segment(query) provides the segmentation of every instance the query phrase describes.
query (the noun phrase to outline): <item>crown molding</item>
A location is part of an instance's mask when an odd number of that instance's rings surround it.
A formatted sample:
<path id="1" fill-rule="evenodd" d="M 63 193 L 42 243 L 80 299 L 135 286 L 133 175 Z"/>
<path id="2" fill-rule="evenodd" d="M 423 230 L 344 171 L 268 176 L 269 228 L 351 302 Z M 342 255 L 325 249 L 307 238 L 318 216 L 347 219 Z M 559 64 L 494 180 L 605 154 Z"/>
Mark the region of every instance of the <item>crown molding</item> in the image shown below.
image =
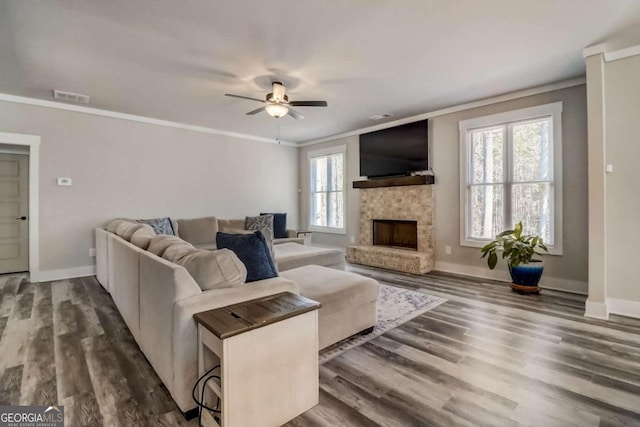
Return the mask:
<path id="1" fill-rule="evenodd" d="M 598 55 L 599 54 L 603 54 L 605 62 L 609 62 L 633 56 L 640 55 L 640 45 L 637 45 L 611 51 L 607 50 L 607 43 L 602 43 L 587 47 L 583 51 L 583 56 L 585 59 L 590 56 Z"/>
<path id="2" fill-rule="evenodd" d="M 81 113 L 124 120 L 191 131 L 196 132 L 225 136 L 246 140 L 278 144 L 277 140 L 253 135 L 182 123 L 147 117 L 101 109 L 52 101 L 0 93 L 0 101 L 16 103 Z M 286 141 L 280 141 L 280 145 L 296 147 L 299 145 Z"/>
<path id="3" fill-rule="evenodd" d="M 589 46 L 583 49 L 583 58 L 585 58 L 599 54 L 604 54 L 606 49 L 606 45 L 605 43 L 602 43 L 590 46 Z"/>
<path id="4" fill-rule="evenodd" d="M 370 132 L 384 129 L 422 120 L 471 109 L 539 94 L 572 87 L 582 85 L 586 83 L 586 77 L 580 77 L 572 79 L 550 84 L 483 99 L 445 108 L 422 114 L 409 117 L 378 125 L 363 128 L 343 133 L 317 139 L 297 144 L 298 147 L 304 147 Z"/>

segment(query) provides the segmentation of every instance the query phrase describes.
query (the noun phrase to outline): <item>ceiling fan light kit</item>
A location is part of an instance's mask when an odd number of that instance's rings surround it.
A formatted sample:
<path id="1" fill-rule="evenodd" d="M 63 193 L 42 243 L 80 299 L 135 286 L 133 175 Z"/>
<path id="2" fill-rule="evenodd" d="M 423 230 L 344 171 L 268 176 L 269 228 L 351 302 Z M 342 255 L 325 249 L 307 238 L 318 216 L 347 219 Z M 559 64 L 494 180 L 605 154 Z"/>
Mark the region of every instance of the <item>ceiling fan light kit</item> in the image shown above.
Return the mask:
<path id="1" fill-rule="evenodd" d="M 277 103 L 271 103 L 273 104 L 268 104 L 265 108 L 266 112 L 271 116 L 277 119 L 284 116 L 285 115 L 289 112 L 289 108 L 285 105 Z"/>
<path id="2" fill-rule="evenodd" d="M 224 94 L 226 96 L 255 101 L 266 104 L 265 106 L 247 113 L 247 115 L 253 115 L 265 111 L 272 117 L 278 119 L 286 115 L 288 115 L 295 119 L 303 119 L 304 116 L 291 108 L 292 106 L 309 107 L 327 107 L 327 101 L 290 101 L 286 93 L 286 87 L 280 82 L 277 81 L 272 83 L 272 92 L 266 95 L 265 100 L 240 95 L 228 94 Z"/>

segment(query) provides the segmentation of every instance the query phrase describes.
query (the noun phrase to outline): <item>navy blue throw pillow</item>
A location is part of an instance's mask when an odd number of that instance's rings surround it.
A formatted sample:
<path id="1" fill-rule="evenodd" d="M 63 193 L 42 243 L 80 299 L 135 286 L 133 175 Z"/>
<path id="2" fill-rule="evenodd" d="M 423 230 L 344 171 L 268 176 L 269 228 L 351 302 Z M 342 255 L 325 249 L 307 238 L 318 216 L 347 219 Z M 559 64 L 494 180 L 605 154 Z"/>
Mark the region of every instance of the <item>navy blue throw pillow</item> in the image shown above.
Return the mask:
<path id="1" fill-rule="evenodd" d="M 274 227 L 274 238 L 287 238 L 286 220 L 287 214 L 285 213 L 260 213 L 261 216 L 268 215 L 273 215 L 274 219 L 273 223 Z"/>
<path id="2" fill-rule="evenodd" d="M 251 282 L 270 278 L 277 277 L 278 273 L 274 264 L 268 245 L 264 236 L 259 230 L 251 234 L 231 234 L 218 232 L 216 236 L 216 243 L 218 249 L 226 248 L 232 250 L 245 266 L 247 270 L 247 275 L 246 282 Z"/>

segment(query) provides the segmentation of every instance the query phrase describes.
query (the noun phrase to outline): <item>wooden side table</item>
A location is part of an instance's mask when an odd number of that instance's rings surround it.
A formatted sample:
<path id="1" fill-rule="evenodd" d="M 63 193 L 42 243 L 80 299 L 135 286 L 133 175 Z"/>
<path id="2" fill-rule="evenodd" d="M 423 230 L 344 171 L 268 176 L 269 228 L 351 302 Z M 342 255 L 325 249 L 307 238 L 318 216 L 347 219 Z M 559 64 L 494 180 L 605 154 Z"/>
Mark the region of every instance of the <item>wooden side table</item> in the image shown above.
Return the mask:
<path id="1" fill-rule="evenodd" d="M 211 380 L 207 382 L 205 391 L 207 406 L 214 407 L 219 397 L 221 412 L 219 418 L 223 427 L 269 426 L 280 426 L 316 405 L 319 400 L 318 347 L 318 311 L 321 303 L 287 292 L 195 314 L 194 318 L 198 325 L 198 367 L 200 376 L 213 366 L 220 365 L 219 374 L 221 378 L 219 384 Z M 204 416 L 207 411 L 203 409 L 203 423 L 206 417 L 210 425 L 219 425 L 212 417 Z"/>

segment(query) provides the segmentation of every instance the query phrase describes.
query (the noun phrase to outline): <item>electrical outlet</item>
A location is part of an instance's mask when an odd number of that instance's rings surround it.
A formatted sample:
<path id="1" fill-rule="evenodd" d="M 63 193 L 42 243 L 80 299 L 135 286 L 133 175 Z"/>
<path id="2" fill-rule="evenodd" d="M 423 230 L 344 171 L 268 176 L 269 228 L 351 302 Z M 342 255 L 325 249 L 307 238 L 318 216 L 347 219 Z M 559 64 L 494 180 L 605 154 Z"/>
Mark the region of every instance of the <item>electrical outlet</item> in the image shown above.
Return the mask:
<path id="1" fill-rule="evenodd" d="M 445 252 L 446 254 L 450 254 L 452 253 L 452 249 L 451 246 L 445 246 Z"/>
<path id="2" fill-rule="evenodd" d="M 89 256 L 92 257 L 96 257 L 96 249 L 94 248 L 90 248 L 89 251 Z"/>
<path id="3" fill-rule="evenodd" d="M 353 243 L 351 244 L 355 243 L 355 236 L 350 236 L 350 243 Z"/>

